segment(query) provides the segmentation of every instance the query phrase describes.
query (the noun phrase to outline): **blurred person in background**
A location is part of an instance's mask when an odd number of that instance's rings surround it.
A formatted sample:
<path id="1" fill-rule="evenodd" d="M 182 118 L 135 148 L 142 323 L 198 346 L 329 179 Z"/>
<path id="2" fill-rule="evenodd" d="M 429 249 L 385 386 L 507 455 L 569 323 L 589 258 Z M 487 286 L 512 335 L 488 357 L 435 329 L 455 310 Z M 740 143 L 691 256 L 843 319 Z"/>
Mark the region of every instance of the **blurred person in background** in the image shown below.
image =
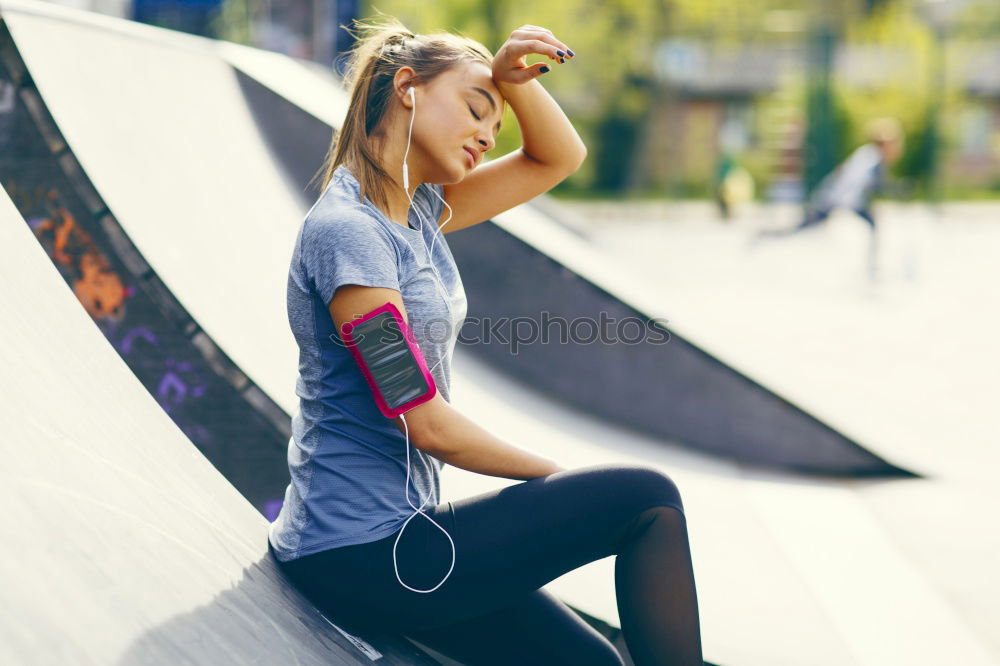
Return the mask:
<path id="1" fill-rule="evenodd" d="M 738 206 L 753 200 L 755 188 L 753 177 L 745 168 L 741 166 L 731 154 L 723 153 L 720 157 L 715 175 L 713 193 L 721 217 L 724 221 L 728 221 L 736 214 Z"/>
<path id="2" fill-rule="evenodd" d="M 900 159 L 904 146 L 904 136 L 900 123 L 895 118 L 885 117 L 871 120 L 865 129 L 868 141 L 853 151 L 848 158 L 822 180 L 808 201 L 804 219 L 795 226 L 782 229 L 768 229 L 758 232 L 756 239 L 787 236 L 818 225 L 827 219 L 834 210 L 843 209 L 852 211 L 869 225 L 871 231 L 868 256 L 868 274 L 873 281 L 878 277 L 877 255 L 877 226 L 871 211 L 871 203 L 874 193 L 884 187 L 886 170 Z"/>

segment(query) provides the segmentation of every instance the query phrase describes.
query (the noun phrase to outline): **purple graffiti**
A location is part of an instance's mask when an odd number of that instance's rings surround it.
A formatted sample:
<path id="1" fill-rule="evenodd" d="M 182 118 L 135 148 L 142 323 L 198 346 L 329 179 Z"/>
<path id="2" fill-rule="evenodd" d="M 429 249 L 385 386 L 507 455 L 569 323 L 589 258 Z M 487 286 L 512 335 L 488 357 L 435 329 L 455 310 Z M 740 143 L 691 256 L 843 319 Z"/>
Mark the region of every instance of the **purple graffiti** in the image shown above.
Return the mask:
<path id="1" fill-rule="evenodd" d="M 181 373 L 189 373 L 192 369 L 192 365 L 184 360 L 179 362 L 172 359 L 167 359 L 165 364 L 168 368 L 161 379 L 156 392 L 157 398 L 161 405 L 169 415 L 174 407 L 179 406 L 188 396 L 196 398 L 205 394 L 206 388 L 202 383 L 191 386 L 181 378 Z"/>
<path id="2" fill-rule="evenodd" d="M 149 328 L 139 326 L 129 331 L 123 335 L 119 344 L 122 353 L 127 354 L 131 352 L 133 341 L 137 338 L 141 338 L 152 344 L 156 345 L 158 341 L 155 335 Z"/>
<path id="3" fill-rule="evenodd" d="M 265 502 L 263 510 L 263 513 L 268 522 L 274 522 L 278 515 L 283 504 L 283 499 L 273 499 Z"/>

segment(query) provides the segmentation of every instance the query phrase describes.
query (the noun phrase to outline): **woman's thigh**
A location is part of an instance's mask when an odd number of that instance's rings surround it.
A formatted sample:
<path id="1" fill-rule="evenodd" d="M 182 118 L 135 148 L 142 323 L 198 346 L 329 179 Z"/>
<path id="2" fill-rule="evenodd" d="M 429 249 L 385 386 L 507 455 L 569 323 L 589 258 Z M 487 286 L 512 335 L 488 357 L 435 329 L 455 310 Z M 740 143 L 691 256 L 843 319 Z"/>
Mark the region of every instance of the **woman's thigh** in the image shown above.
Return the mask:
<path id="1" fill-rule="evenodd" d="M 366 625 L 405 633 L 449 625 L 510 606 L 556 578 L 590 562 L 616 554 L 639 528 L 639 513 L 653 506 L 670 506 L 684 511 L 678 490 L 669 477 L 651 468 L 627 465 L 596 465 L 553 474 L 423 510 L 449 534 L 455 549 L 453 570 L 451 541 L 423 515 L 414 515 L 403 531 L 371 543 L 345 547 L 302 558 L 308 570 L 300 579 L 313 586 L 325 586 L 319 595 L 329 595 L 338 615 Z M 434 588 L 447 577 L 433 592 L 416 592 L 399 583 L 421 591 Z"/>
<path id="2" fill-rule="evenodd" d="M 623 666 L 624 662 L 616 648 L 604 637 L 561 601 L 546 590 L 540 589 L 528 593 L 508 606 L 449 625 L 420 632 L 409 632 L 408 636 L 468 666 L 508 666 L 514 663 L 523 666 Z"/>

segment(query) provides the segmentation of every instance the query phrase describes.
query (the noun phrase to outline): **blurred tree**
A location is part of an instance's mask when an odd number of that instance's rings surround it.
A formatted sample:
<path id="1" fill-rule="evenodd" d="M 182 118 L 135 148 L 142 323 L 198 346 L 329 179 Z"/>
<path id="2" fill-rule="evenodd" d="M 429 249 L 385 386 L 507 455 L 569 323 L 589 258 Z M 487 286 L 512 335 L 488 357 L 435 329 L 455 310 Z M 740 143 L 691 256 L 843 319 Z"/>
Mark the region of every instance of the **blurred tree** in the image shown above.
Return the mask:
<path id="1" fill-rule="evenodd" d="M 846 140 L 854 147 L 866 140 L 861 131 L 867 121 L 878 116 L 893 116 L 901 121 L 906 135 L 905 153 L 892 171 L 916 187 L 915 193 L 926 196 L 930 194 L 940 151 L 939 145 L 941 138 L 938 124 L 944 101 L 952 95 L 941 76 L 939 46 L 930 27 L 913 13 L 912 8 L 901 2 L 886 2 L 874 10 L 871 15 L 850 24 L 845 32 L 845 43 L 867 58 L 868 68 L 878 68 L 877 81 L 865 83 L 861 79 L 852 81 L 842 77 L 837 83 L 837 94 L 843 102 L 851 123 Z"/>
<path id="2" fill-rule="evenodd" d="M 596 125 L 594 140 L 596 147 L 593 158 L 594 167 L 591 185 L 599 190 L 613 192 L 625 191 L 626 185 L 626 177 L 629 171 L 638 124 L 633 113 L 628 111 L 621 102 L 622 96 L 613 97 Z"/>
<path id="3" fill-rule="evenodd" d="M 1000 3 L 995 0 L 971 0 L 957 12 L 954 23 L 950 28 L 950 32 L 953 37 L 961 39 L 995 39 L 1000 33 Z"/>
<path id="4" fill-rule="evenodd" d="M 937 162 L 940 140 L 938 136 L 937 107 L 933 105 L 927 108 L 923 117 L 908 137 L 905 151 L 897 167 L 897 172 L 913 185 L 913 193 L 920 196 L 931 198 L 935 195 L 933 179 Z"/>
<path id="5" fill-rule="evenodd" d="M 210 20 L 210 28 L 212 33 L 216 38 L 240 44 L 254 45 L 254 37 L 252 0 L 224 0 L 221 4 L 218 11 Z"/>
<path id="6" fill-rule="evenodd" d="M 810 38 L 810 60 L 806 104 L 807 127 L 804 140 L 803 183 L 807 199 L 822 179 L 836 167 L 839 155 L 842 151 L 838 125 L 835 121 L 836 102 L 831 81 L 833 56 L 835 43 L 832 29 L 826 25 L 819 25 Z"/>

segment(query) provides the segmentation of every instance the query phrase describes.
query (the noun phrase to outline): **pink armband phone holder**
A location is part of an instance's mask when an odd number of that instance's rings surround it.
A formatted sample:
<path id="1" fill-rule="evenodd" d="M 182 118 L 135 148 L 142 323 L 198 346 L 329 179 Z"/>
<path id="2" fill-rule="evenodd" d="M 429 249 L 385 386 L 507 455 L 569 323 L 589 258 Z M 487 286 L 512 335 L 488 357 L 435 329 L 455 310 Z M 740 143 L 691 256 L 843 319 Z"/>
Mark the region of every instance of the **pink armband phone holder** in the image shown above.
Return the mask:
<path id="1" fill-rule="evenodd" d="M 342 326 L 341 337 L 357 363 L 374 395 L 376 403 L 381 413 L 389 418 L 394 418 L 414 407 L 431 399 L 436 393 L 436 386 L 412 331 L 393 302 L 388 302 L 357 319 L 346 323 Z"/>

